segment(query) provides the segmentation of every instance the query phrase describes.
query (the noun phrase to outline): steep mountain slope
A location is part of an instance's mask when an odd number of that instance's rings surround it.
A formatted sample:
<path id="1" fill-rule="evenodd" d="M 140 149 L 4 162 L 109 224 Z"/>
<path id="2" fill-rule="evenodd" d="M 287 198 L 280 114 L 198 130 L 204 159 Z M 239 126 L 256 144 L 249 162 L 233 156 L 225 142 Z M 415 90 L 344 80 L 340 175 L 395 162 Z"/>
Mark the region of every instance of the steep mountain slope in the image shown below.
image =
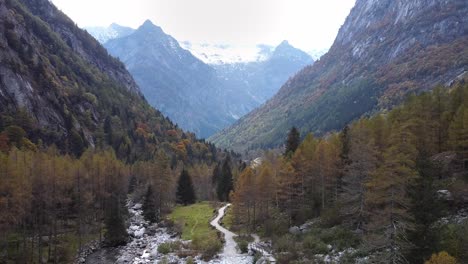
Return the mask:
<path id="1" fill-rule="evenodd" d="M 0 90 L 0 131 L 3 137 L 2 142 L 15 144 L 19 147 L 25 143 L 30 149 L 39 146 L 55 144 L 64 152 L 80 155 L 85 148 L 90 146 L 113 147 L 120 158 L 130 160 L 151 158 L 156 148 L 174 153 L 184 145 L 178 144 L 182 138 L 194 143 L 195 137 L 180 130 L 159 112 L 149 106 L 142 96 L 138 87 L 121 62 L 110 56 L 104 48 L 85 31 L 78 28 L 74 23 L 47 0 L 9 0 L 0 2 Z M 216 150 L 211 146 L 202 146 L 206 150 L 204 156 Z M 21 138 L 29 138 L 32 142 Z"/>
<path id="2" fill-rule="evenodd" d="M 305 66 L 313 63 L 312 58 L 306 53 L 290 45 L 287 41 L 284 41 L 273 50 L 271 54 L 268 54 L 265 60 L 247 63 L 241 63 L 213 65 L 224 87 L 245 91 L 258 103 L 255 107 L 260 105 L 273 96 L 286 81 Z M 244 114 L 254 109 L 252 108 L 243 113 Z"/>
<path id="3" fill-rule="evenodd" d="M 304 66 L 312 62 L 309 55 L 292 47 L 286 41 L 277 47 L 264 61 L 248 63 L 213 65 L 208 65 L 181 47 L 173 37 L 164 33 L 161 28 L 154 25 L 148 20 L 131 35 L 109 41 L 104 45 L 110 53 L 120 58 L 134 77 L 148 101 L 183 128 L 194 132 L 201 137 L 208 137 L 231 124 L 239 118 L 270 98 L 289 77 Z"/>
<path id="4" fill-rule="evenodd" d="M 468 2 L 461 0 L 446 1 L 442 0 L 384 0 L 380 1 L 366 0 L 358 0 L 341 29 L 330 51 L 312 66 L 307 67 L 285 84 L 276 95 L 263 106 L 243 118 L 231 127 L 212 137 L 211 141 L 222 147 L 230 147 L 236 150 L 244 150 L 248 148 L 277 146 L 283 142 L 287 132 L 291 126 L 298 126 L 302 133 L 311 132 L 322 134 L 328 131 L 341 128 L 350 121 L 373 110 L 391 107 L 394 103 L 403 99 L 408 93 L 426 90 L 438 84 L 445 84 L 467 71 L 468 63 Z"/>
<path id="5" fill-rule="evenodd" d="M 150 103 L 159 109 L 183 128 L 194 132 L 201 137 L 205 137 L 232 123 L 235 119 L 230 116 L 225 98 L 218 95 L 225 92 L 220 89 L 220 85 L 217 81 L 215 70 L 195 57 L 188 51 L 181 48 L 176 40 L 163 32 L 161 28 L 154 25 L 148 20 L 134 33 L 129 36 L 109 41 L 105 45 L 109 52 L 121 59 L 132 74 Z"/>
<path id="6" fill-rule="evenodd" d="M 85 27 L 84 29 L 90 33 L 93 36 L 102 44 L 103 44 L 110 40 L 119 38 L 127 36 L 133 33 L 135 30 L 129 27 L 127 27 L 121 26 L 113 22 L 110 26 L 106 27 Z"/>

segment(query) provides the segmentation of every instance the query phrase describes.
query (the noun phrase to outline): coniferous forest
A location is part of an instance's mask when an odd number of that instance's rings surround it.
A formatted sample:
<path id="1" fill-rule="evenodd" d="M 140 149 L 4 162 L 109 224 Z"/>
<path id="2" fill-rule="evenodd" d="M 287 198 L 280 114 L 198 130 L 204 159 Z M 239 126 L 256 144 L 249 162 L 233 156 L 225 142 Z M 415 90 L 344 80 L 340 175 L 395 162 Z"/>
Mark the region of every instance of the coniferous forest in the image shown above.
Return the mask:
<path id="1" fill-rule="evenodd" d="M 338 133 L 331 133 L 319 138 L 307 134 L 294 152 L 292 138 L 297 140 L 297 129 L 291 128 L 284 153 L 266 152 L 261 165 L 253 168 L 247 168 L 239 176 L 231 197 L 234 204 L 234 226 L 240 230 L 256 230 L 273 239 L 273 244 L 281 263 L 293 263 L 298 260 L 311 259 L 317 254 L 326 254 L 330 251 L 329 244 L 335 250 L 344 252 L 350 259 L 340 261 L 352 263 L 360 256 L 365 256 L 373 263 L 424 263 L 433 253 L 442 252 L 448 253 L 447 259 L 455 258 L 461 263 L 468 261 L 467 249 L 468 225 L 446 217 L 466 207 L 468 191 L 468 85 L 460 84 L 450 89 L 436 88 L 431 92 L 410 96 L 404 104 L 392 110 L 357 120 Z M 456 263 L 438 259 L 436 255 L 433 263 Z M 306 231 L 302 233 L 299 227 L 306 223 Z M 346 251 L 349 247 L 357 250 Z"/>

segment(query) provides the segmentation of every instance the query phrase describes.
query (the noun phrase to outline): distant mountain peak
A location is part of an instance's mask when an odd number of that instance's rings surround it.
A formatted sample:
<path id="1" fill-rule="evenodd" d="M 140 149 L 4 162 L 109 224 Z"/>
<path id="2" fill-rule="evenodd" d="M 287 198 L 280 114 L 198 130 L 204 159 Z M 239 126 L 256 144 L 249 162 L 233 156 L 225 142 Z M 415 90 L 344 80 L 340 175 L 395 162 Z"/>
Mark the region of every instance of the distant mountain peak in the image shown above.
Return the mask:
<path id="1" fill-rule="evenodd" d="M 146 27 L 145 26 L 151 27 L 149 26 L 154 27 L 156 26 L 150 19 L 146 19 L 142 25 L 142 26 Z"/>
<path id="2" fill-rule="evenodd" d="M 274 50 L 273 53 L 270 58 L 285 58 L 289 59 L 312 60 L 312 57 L 307 53 L 293 46 L 286 40 L 282 41 Z"/>
<path id="3" fill-rule="evenodd" d="M 283 40 L 278 47 L 283 46 L 291 46 L 288 40 Z"/>
<path id="4" fill-rule="evenodd" d="M 150 32 L 164 33 L 161 27 L 158 26 L 154 24 L 151 20 L 147 19 L 137 30 L 137 31 Z"/>

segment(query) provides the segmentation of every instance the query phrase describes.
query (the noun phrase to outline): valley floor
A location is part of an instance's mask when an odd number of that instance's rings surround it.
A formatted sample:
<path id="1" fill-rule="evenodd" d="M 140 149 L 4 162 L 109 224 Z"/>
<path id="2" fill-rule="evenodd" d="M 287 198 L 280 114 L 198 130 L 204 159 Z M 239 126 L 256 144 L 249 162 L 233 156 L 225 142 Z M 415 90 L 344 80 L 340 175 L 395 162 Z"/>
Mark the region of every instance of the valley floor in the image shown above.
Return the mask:
<path id="1" fill-rule="evenodd" d="M 134 264 L 153 263 L 186 263 L 189 258 L 180 256 L 173 252 L 164 254 L 157 250 L 162 244 L 178 243 L 187 244 L 182 239 L 184 235 L 180 238 L 165 227 L 161 227 L 156 224 L 151 225 L 144 219 L 142 207 L 140 203 L 134 204 L 128 201 L 127 205 L 130 215 L 130 226 L 127 231 L 131 237 L 131 241 L 127 245 L 117 248 L 104 248 L 97 251 L 87 257 L 84 263 L 89 264 L 100 263 L 104 264 L 117 263 L 130 263 Z M 202 264 L 248 264 L 253 263 L 254 258 L 247 254 L 242 254 L 238 252 L 237 245 L 233 238 L 236 235 L 222 227 L 218 222 L 224 217 L 225 211 L 229 205 L 227 205 L 219 209 L 217 217 L 210 224 L 223 234 L 226 242 L 221 254 L 215 258 L 207 262 L 201 259 L 201 256 L 197 256 L 193 259 L 195 263 Z M 198 222 L 195 226 L 191 225 L 187 225 L 193 231 L 197 225 L 204 225 Z M 199 207 L 204 206 L 203 204 L 198 204 L 194 207 Z"/>

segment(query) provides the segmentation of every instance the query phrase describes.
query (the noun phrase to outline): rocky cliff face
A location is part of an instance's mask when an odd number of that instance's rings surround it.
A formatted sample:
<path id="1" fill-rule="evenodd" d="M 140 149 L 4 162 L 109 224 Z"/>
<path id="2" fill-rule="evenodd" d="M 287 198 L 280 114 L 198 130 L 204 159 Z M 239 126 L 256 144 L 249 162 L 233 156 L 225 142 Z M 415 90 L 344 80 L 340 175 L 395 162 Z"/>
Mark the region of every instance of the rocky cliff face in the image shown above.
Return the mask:
<path id="1" fill-rule="evenodd" d="M 73 51 L 77 53 L 89 63 L 96 67 L 100 70 L 104 72 L 116 81 L 124 86 L 130 91 L 134 93 L 140 93 L 139 89 L 132 77 L 125 68 L 125 66 L 117 60 L 107 54 L 104 48 L 86 32 L 78 28 L 75 23 L 60 11 L 49 1 L 37 0 L 19 0 L 34 16 L 36 16 L 48 24 L 53 31 L 58 34 Z"/>
<path id="2" fill-rule="evenodd" d="M 157 127 L 159 132 L 153 136 L 161 138 L 153 141 L 161 142 L 165 140 L 165 130 L 175 129 L 174 125 L 158 112 L 148 106 L 133 79 L 121 62 L 110 56 L 104 48 L 86 32 L 80 29 L 67 17 L 46 0 L 33 0 L 27 1 L 7 0 L 0 3 L 0 130 L 13 125 L 22 127 L 34 143 L 41 141 L 46 145 L 55 144 L 63 150 L 76 149 L 78 154 L 85 146 L 104 145 L 112 145 L 116 150 L 121 148 L 123 152 L 127 151 L 134 138 L 128 138 L 128 134 L 133 135 L 137 123 L 149 126 L 151 120 L 151 127 Z"/>
<path id="3" fill-rule="evenodd" d="M 290 126 L 298 126 L 302 133 L 312 132 L 322 134 L 334 129 L 340 129 L 347 123 L 363 114 L 384 108 L 389 108 L 404 98 L 408 93 L 424 91 L 438 84 L 445 84 L 467 71 L 468 61 L 468 2 L 461 0 L 446 1 L 442 0 L 358 0 L 341 29 L 330 51 L 312 66 L 307 67 L 284 85 L 275 97 L 228 129 L 213 137 L 212 141 L 222 146 L 242 150 L 248 147 L 266 147 L 275 146 L 282 143 Z"/>

